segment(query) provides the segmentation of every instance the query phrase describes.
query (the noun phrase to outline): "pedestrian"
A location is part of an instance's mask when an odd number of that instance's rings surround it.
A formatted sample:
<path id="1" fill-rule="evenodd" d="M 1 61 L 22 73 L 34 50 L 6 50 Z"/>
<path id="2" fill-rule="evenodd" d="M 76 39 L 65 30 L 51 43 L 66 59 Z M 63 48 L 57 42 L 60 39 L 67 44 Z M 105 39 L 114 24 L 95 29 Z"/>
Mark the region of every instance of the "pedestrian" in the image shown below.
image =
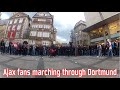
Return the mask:
<path id="1" fill-rule="evenodd" d="M 112 45 L 110 39 L 107 39 L 108 51 L 108 56 L 111 56 L 112 58 L 113 54 L 112 49 Z"/>
<path id="2" fill-rule="evenodd" d="M 70 55 L 70 47 L 68 45 L 67 49 L 67 53 L 66 51 L 68 58 Z"/>
<path id="3" fill-rule="evenodd" d="M 5 46 L 5 53 L 7 54 L 9 51 L 9 41 L 6 41 Z"/>
<path id="4" fill-rule="evenodd" d="M 102 48 L 101 44 L 98 44 L 97 49 L 98 47 L 98 56 L 96 57 L 101 57 L 102 55 Z"/>
<path id="5" fill-rule="evenodd" d="M 0 43 L 1 53 L 2 54 L 4 54 L 5 50 L 5 43 L 3 37 Z"/>

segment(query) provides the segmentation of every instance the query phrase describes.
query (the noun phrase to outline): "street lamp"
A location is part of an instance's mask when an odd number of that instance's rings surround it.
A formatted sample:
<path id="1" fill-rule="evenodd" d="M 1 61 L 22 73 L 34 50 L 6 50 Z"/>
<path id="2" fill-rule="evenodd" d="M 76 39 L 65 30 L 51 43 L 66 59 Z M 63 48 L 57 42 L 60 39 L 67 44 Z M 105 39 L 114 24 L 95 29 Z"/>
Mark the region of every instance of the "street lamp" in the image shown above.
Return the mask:
<path id="1" fill-rule="evenodd" d="M 110 32 L 108 26 L 106 24 L 103 31 L 104 35 L 104 42 L 106 45 L 106 37 L 105 28 L 107 30 L 108 34 L 108 39 L 111 40 Z M 100 12 L 99 13 L 100 16 L 103 22 L 104 19 L 103 14 Z"/>
<path id="2" fill-rule="evenodd" d="M 77 56 L 77 50 L 78 52 L 77 43 L 77 39 L 78 33 L 75 33 L 75 56 Z"/>

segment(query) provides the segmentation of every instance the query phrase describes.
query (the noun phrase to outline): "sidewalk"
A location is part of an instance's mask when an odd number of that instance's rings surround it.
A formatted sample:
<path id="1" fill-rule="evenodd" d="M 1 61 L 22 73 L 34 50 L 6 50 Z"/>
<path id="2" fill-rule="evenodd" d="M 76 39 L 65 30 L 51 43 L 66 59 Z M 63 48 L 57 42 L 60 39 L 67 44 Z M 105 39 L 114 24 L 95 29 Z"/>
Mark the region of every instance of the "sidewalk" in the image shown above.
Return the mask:
<path id="1" fill-rule="evenodd" d="M 70 57 L 64 56 L 59 56 L 51 58 L 46 56 L 42 58 L 37 56 L 22 56 L 6 55 L 0 55 L 0 78 L 5 78 L 7 77 L 2 75 L 5 68 L 7 68 L 17 70 L 19 68 L 23 70 L 26 70 L 30 69 L 31 71 L 34 70 L 44 70 L 50 68 L 52 68 L 56 70 L 62 70 L 64 68 L 72 70 L 79 70 L 83 69 L 87 70 L 88 69 L 92 69 L 96 70 L 100 68 L 101 69 L 117 69 L 118 72 L 120 69 L 119 69 L 120 67 L 119 62 L 120 58 L 118 57 L 109 58 L 105 57 L 98 58 L 95 56 L 81 56 L 73 57 L 75 56 Z M 10 76 L 7 78 L 56 78 L 58 77 L 48 76 L 31 76 L 33 75 L 27 76 L 19 76 L 15 75 L 17 76 Z M 84 78 L 118 78 L 118 74 L 117 76 L 90 76 L 84 75 L 86 76 L 81 76 Z M 71 76 L 64 76 L 62 75 L 58 78 L 81 78 L 81 77 L 75 76 L 69 75 Z"/>

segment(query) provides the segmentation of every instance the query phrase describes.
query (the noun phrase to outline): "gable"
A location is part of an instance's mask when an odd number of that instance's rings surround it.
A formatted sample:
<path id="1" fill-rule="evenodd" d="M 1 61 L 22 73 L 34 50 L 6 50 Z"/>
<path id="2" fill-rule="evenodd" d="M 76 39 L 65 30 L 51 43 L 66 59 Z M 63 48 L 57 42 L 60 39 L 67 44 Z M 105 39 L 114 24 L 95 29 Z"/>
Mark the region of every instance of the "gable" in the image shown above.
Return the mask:
<path id="1" fill-rule="evenodd" d="M 10 19 L 18 17 L 27 17 L 28 15 L 22 12 L 19 12 L 10 17 Z"/>
<path id="2" fill-rule="evenodd" d="M 33 17 L 33 18 L 36 17 L 52 17 L 52 15 L 48 12 L 37 12 Z"/>

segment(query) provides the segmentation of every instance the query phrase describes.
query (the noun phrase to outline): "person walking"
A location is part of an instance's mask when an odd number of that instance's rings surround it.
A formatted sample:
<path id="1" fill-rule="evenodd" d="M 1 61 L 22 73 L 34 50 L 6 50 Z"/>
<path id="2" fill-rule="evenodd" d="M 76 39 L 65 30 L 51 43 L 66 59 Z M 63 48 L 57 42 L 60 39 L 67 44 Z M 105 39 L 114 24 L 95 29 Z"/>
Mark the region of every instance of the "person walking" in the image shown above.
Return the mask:
<path id="1" fill-rule="evenodd" d="M 98 56 L 96 57 L 101 57 L 102 55 L 102 48 L 101 44 L 98 44 L 97 49 L 98 47 Z"/>

